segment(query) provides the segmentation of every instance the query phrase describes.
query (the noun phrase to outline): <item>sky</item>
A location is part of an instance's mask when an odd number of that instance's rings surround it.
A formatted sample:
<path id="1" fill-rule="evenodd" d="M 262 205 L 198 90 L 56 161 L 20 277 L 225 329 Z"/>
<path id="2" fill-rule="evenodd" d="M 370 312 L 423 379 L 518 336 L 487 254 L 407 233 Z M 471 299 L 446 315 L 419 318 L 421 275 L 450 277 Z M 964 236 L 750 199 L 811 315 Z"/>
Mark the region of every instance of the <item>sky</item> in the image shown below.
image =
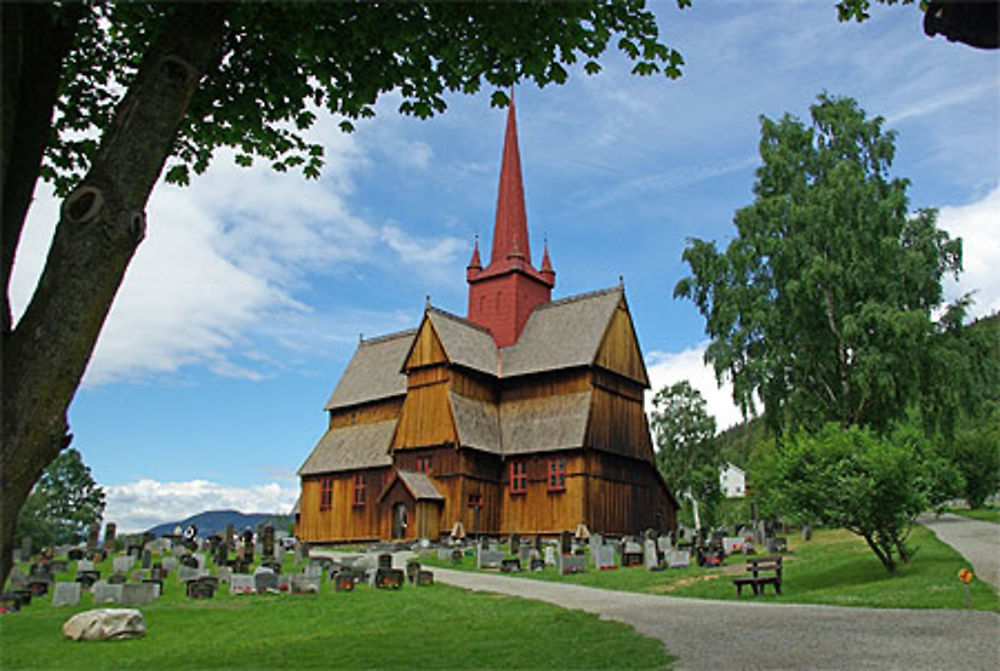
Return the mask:
<path id="1" fill-rule="evenodd" d="M 466 309 L 465 269 L 477 234 L 486 255 L 492 231 L 506 111 L 490 107 L 488 89 L 476 96 L 449 96 L 447 112 L 426 122 L 397 114 L 400 97 L 392 92 L 379 100 L 376 117 L 346 136 L 325 116 L 308 135 L 326 145 L 327 164 L 320 180 L 270 172 L 264 164 L 239 169 L 225 152 L 187 189 L 159 183 L 148 205 L 148 232 L 126 275 L 69 416 L 74 442 L 107 494 L 106 518 L 128 533 L 211 509 L 235 508 L 244 512 L 288 512 L 298 495 L 297 471 L 327 427 L 322 407 L 363 335 L 370 337 L 418 325 L 427 295 L 436 306 L 464 316 Z M 596 77 L 572 69 L 568 84 L 543 88 L 524 83 L 515 92 L 531 250 L 537 267 L 546 238 L 557 275 L 553 298 L 614 286 L 622 278 L 654 390 L 685 378 L 701 390 L 720 428 L 739 422 L 739 414 L 702 360 L 706 339 L 703 319 L 690 301 L 672 299 L 673 286 L 690 271 L 680 258 L 689 238 L 729 243 L 734 211 L 751 203 L 761 115 L 774 119 L 787 112 L 804 120 L 820 92 L 851 97 L 898 133 L 893 175 L 910 179 L 910 208 L 939 207 L 939 226 L 964 240 L 964 274 L 946 284 L 949 299 L 974 290 L 976 316 L 1000 311 L 1000 55 L 924 36 L 917 8 L 875 6 L 867 23 L 838 23 L 834 0 L 699 0 L 683 11 L 670 2 L 654 3 L 663 41 L 684 54 L 682 78 L 631 76 L 627 59 L 609 51 Z M 59 209 L 49 189 L 40 185 L 18 253 L 11 290 L 16 317 L 23 311 L 41 269 Z"/>

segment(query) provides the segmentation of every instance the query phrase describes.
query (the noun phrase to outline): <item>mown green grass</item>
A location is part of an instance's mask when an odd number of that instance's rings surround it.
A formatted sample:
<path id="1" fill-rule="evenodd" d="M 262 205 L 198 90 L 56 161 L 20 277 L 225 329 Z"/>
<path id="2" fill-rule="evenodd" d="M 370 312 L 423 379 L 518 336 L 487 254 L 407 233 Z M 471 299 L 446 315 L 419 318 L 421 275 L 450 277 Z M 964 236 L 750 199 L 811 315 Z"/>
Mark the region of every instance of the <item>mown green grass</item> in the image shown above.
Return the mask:
<path id="1" fill-rule="evenodd" d="M 335 593 L 327 582 L 320 595 L 229 595 L 224 585 L 213 600 L 188 601 L 174 576 L 170 576 L 159 601 L 141 608 L 148 632 L 144 638 L 109 642 L 73 642 L 62 637 L 61 625 L 74 614 L 94 607 L 87 593 L 78 607 L 52 607 L 50 595 L 36 600 L 19 612 L 0 616 L 0 669 L 78 669 L 129 668 L 214 669 L 337 668 L 548 668 L 557 667 L 618 668 L 627 658 L 629 667 L 665 668 L 672 662 L 658 641 L 643 637 L 624 624 L 600 621 L 596 616 L 529 601 L 465 591 L 441 585 L 419 588 L 408 585 L 397 591 L 377 590 L 361 585 L 352 593 Z"/>
<path id="2" fill-rule="evenodd" d="M 800 603 L 882 608 L 947 609 L 965 609 L 965 587 L 957 578 L 958 570 L 971 567 L 959 554 L 922 527 L 915 527 L 909 543 L 917 550 L 910 564 L 900 567 L 895 574 L 888 574 L 861 538 L 842 530 L 817 530 L 808 543 L 789 535 L 790 552 L 784 559 L 782 595 L 775 595 L 769 586 L 765 595 L 755 596 L 746 587 L 740 600 L 776 603 Z M 560 577 L 552 567 L 540 572 L 512 574 L 528 579 L 549 580 L 616 590 L 721 600 L 737 600 L 736 590 L 730 579 L 745 574 L 745 557 L 734 554 L 719 568 L 692 567 L 655 572 L 636 567 L 600 571 L 591 569 L 581 574 Z M 991 586 L 976 579 L 971 586 L 972 608 L 980 610 L 1000 611 L 1000 598 Z M 459 569 L 474 570 L 475 560 L 467 555 Z M 451 563 L 428 559 L 426 563 L 447 566 Z"/>
<path id="3" fill-rule="evenodd" d="M 996 507 L 986 507 L 978 509 L 972 509 L 964 507 L 958 507 L 954 508 L 949 508 L 948 512 L 963 516 L 972 519 L 1000 524 L 1000 508 Z"/>

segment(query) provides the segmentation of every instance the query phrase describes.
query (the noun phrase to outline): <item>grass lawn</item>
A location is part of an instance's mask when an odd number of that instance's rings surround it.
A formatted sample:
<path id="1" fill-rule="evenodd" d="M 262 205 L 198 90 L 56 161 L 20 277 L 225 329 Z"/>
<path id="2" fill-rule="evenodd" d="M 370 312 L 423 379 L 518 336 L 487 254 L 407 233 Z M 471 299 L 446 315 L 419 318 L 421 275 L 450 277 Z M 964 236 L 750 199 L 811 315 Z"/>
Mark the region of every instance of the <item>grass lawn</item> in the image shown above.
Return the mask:
<path id="1" fill-rule="evenodd" d="M 993 523 L 1000 524 L 1000 508 L 994 506 L 992 507 L 987 506 L 979 509 L 972 509 L 965 507 L 948 508 L 949 512 L 969 518 Z"/>
<path id="2" fill-rule="evenodd" d="M 186 669 L 239 668 L 474 668 L 492 667 L 531 668 L 579 666 L 590 668 L 620 668 L 624 659 L 631 668 L 665 668 L 672 662 L 658 641 L 641 636 L 622 623 L 602 622 L 595 616 L 539 603 L 461 590 L 441 585 L 419 588 L 408 585 L 397 591 L 377 590 L 361 585 L 351 593 L 335 593 L 327 582 L 320 595 L 230 595 L 222 588 L 212 600 L 188 600 L 173 574 L 164 585 L 164 595 L 155 603 L 141 608 L 148 632 L 144 638 L 110 642 L 72 642 L 61 635 L 62 624 L 75 613 L 93 608 L 90 595 L 86 593 L 79 607 L 52 607 L 50 595 L 35 600 L 20 612 L 0 615 L 0 669 L 50 669 L 157 668 Z M 57 576 L 58 580 L 71 579 L 68 573 Z"/>
<path id="3" fill-rule="evenodd" d="M 926 529 L 914 527 L 909 543 L 917 550 L 910 564 L 899 568 L 893 576 L 887 573 L 861 538 L 842 530 L 817 530 L 810 541 L 804 543 L 798 535 L 788 537 L 790 553 L 785 556 L 781 597 L 775 595 L 769 586 L 765 596 L 754 597 L 749 589 L 744 589 L 742 599 L 778 603 L 800 603 L 887 608 L 932 608 L 961 609 L 965 607 L 965 588 L 957 577 L 958 570 L 970 567 L 961 556 Z M 736 591 L 730 579 L 745 574 L 743 556 L 736 555 L 727 559 L 724 567 L 675 569 L 650 573 L 640 566 L 600 571 L 590 569 L 582 574 L 559 576 L 552 567 L 540 572 L 515 574 L 526 579 L 549 580 L 625 591 L 722 600 L 736 600 Z M 976 579 L 971 585 L 972 605 L 974 609 L 1000 611 L 1000 598 L 992 587 Z M 465 556 L 459 568 L 474 570 L 474 557 Z M 425 560 L 429 564 L 451 566 L 448 562 Z"/>

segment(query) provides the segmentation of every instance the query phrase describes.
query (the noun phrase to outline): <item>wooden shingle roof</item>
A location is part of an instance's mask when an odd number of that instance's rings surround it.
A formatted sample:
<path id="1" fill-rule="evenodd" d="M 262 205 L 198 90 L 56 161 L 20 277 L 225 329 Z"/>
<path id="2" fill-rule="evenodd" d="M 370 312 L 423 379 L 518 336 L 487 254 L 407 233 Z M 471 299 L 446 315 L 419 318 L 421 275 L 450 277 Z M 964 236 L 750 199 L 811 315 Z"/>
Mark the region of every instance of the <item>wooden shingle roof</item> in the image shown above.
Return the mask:
<path id="1" fill-rule="evenodd" d="M 432 307 L 427 310 L 428 317 L 432 322 L 450 362 L 496 377 L 498 364 L 498 349 L 489 331 L 481 326 L 442 310 Z"/>
<path id="2" fill-rule="evenodd" d="M 592 391 L 574 393 L 500 403 L 501 452 L 505 455 L 552 451 L 579 447 L 584 444 L 591 402 Z"/>
<path id="3" fill-rule="evenodd" d="M 489 452 L 499 453 L 501 449 L 501 440 L 499 408 L 496 404 L 469 398 L 450 391 L 450 399 L 452 411 L 460 443 L 465 446 L 473 447 Z"/>
<path id="4" fill-rule="evenodd" d="M 444 497 L 437 489 L 426 473 L 412 471 L 396 470 L 393 477 L 387 482 L 379 497 L 380 500 L 386 496 L 396 481 L 400 481 L 404 486 L 417 501 L 424 500 L 432 500 L 445 501 Z"/>
<path id="5" fill-rule="evenodd" d="M 401 371 L 404 360 L 416 331 L 412 329 L 368 340 L 362 340 L 333 392 L 324 407 L 325 410 L 345 407 L 383 398 L 405 395 L 406 391 L 406 376 Z"/>
<path id="6" fill-rule="evenodd" d="M 522 375 L 593 364 L 610 321 L 622 296 L 622 288 L 613 288 L 579 295 L 540 305 L 530 315 L 516 344 L 501 350 L 501 376 L 507 378 Z"/>
<path id="7" fill-rule="evenodd" d="M 374 423 L 361 424 L 331 429 L 326 432 L 298 471 L 299 477 L 323 473 L 384 466 L 390 466 L 392 462 L 389 449 L 395 428 L 396 419 Z"/>

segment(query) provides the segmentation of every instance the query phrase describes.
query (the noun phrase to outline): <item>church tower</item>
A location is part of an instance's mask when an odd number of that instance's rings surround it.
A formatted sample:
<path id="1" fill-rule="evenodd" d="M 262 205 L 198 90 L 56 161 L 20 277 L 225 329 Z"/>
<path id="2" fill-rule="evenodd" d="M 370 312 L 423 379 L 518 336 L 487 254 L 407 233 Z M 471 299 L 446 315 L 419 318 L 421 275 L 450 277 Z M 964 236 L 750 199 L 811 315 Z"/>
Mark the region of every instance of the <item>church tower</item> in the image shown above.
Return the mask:
<path id="1" fill-rule="evenodd" d="M 515 344 L 527 319 L 536 306 L 550 301 L 555 278 L 546 243 L 540 269 L 536 270 L 531 263 L 531 258 L 518 145 L 514 101 L 512 95 L 507 119 L 495 221 L 489 265 L 483 269 L 477 241 L 467 271 L 467 280 L 469 287 L 468 320 L 489 329 L 498 348 Z"/>

